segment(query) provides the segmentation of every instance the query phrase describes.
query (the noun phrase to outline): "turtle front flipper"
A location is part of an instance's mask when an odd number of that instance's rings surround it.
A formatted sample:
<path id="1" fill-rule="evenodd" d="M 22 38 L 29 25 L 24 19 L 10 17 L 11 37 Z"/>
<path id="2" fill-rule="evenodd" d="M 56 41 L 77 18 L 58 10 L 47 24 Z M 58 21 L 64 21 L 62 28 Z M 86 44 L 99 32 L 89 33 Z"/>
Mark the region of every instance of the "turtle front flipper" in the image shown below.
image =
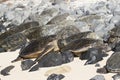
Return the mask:
<path id="1" fill-rule="evenodd" d="M 15 60 L 11 61 L 13 63 L 19 61 L 24 59 L 18 56 Z"/>

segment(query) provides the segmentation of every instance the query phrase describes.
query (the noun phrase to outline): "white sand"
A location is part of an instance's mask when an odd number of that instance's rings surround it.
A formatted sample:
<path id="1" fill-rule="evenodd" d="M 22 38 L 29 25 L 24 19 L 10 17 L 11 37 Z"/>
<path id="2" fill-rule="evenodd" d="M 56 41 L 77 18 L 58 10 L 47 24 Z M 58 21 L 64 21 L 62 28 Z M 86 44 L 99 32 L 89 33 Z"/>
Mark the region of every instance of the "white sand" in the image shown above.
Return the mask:
<path id="1" fill-rule="evenodd" d="M 15 65 L 15 67 L 12 71 L 11 69 L 10 75 L 6 76 L 4 76 L 0 75 L 1 80 L 46 80 L 47 76 L 45 76 L 45 72 L 51 69 L 53 69 L 57 67 L 42 68 L 37 71 L 34 72 L 22 71 L 20 65 L 21 62 L 20 61 L 15 63 L 11 63 L 11 61 L 17 57 L 19 50 L 18 50 L 14 52 L 12 52 L 0 53 L 0 67 L 1 65 L 0 70 L 1 70 L 6 67 L 10 65 Z M 82 61 L 77 58 L 75 58 L 75 60 L 73 62 L 59 66 L 56 67 L 66 66 L 70 66 L 71 67 L 71 71 L 67 73 L 64 73 L 65 77 L 63 80 L 88 80 L 98 74 L 97 72 L 96 74 L 96 69 L 99 68 L 94 66 L 96 65 L 90 65 L 84 66 L 85 61 L 86 60 Z M 101 67 L 104 66 L 107 59 L 112 53 L 112 52 L 107 53 L 109 54 L 109 56 L 104 58 L 105 59 L 99 62 Z M 106 79 L 107 80 L 112 80 L 112 78 L 111 78 L 113 74 L 109 73 L 110 74 L 102 74 Z"/>

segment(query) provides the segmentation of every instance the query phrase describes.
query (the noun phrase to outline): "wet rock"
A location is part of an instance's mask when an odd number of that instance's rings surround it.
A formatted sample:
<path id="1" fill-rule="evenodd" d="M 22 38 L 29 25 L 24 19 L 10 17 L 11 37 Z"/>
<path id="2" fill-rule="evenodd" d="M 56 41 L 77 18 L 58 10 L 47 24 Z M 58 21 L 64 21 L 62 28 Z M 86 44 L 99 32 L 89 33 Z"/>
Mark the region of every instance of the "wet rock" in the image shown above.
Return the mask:
<path id="1" fill-rule="evenodd" d="M 38 61 L 39 66 L 42 67 L 49 67 L 61 65 L 63 63 L 62 60 L 62 55 L 59 53 L 61 52 L 55 51 L 56 52 L 52 51 L 50 52 L 45 55 L 40 59 Z"/>
<path id="2" fill-rule="evenodd" d="M 96 76 L 90 79 L 91 80 L 105 80 L 104 76 L 102 75 L 96 75 Z"/>
<path id="3" fill-rule="evenodd" d="M 23 34 L 19 33 L 15 33 L 17 34 L 14 34 L 5 38 L 0 44 L 1 44 L 2 48 L 3 48 L 7 51 L 14 51 L 19 48 L 20 48 L 26 44 L 27 42 L 26 38 Z"/>
<path id="4" fill-rule="evenodd" d="M 64 78 L 65 76 L 61 74 L 52 74 L 46 79 L 49 80 L 60 80 Z"/>
<path id="5" fill-rule="evenodd" d="M 60 53 L 62 54 L 63 63 L 68 63 L 74 60 L 74 56 L 72 52 L 67 51 L 65 52 Z"/>
<path id="6" fill-rule="evenodd" d="M 49 70 L 45 72 L 45 76 L 48 76 L 54 73 L 55 74 L 62 74 L 67 73 L 71 71 L 71 67 L 69 66 L 59 66 L 61 67 L 54 68 Z"/>
<path id="7" fill-rule="evenodd" d="M 120 80 L 120 74 L 119 73 L 117 74 L 113 76 L 112 75 L 113 80 Z"/>
<path id="8" fill-rule="evenodd" d="M 10 75 L 9 72 L 16 66 L 10 65 L 12 66 L 9 66 L 5 68 L 2 70 L 1 71 L 1 75 L 5 76 Z"/>
<path id="9" fill-rule="evenodd" d="M 103 50 L 99 48 L 91 48 L 89 49 L 88 49 L 87 53 L 85 53 L 81 54 L 80 59 L 87 59 L 87 63 L 86 61 L 85 65 L 89 64 L 93 64 L 104 59 L 102 58 L 108 55 L 101 51 Z"/>
<path id="10" fill-rule="evenodd" d="M 21 62 L 21 66 L 22 70 L 27 70 L 31 68 L 31 67 L 34 63 L 34 61 L 30 60 L 26 60 Z"/>

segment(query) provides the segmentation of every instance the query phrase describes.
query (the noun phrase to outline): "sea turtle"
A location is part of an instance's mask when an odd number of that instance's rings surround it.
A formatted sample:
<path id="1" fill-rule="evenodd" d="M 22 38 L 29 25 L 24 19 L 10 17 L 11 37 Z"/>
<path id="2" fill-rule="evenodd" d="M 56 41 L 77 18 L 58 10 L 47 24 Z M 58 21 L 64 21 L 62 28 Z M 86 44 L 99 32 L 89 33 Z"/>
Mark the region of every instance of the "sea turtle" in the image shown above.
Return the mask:
<path id="1" fill-rule="evenodd" d="M 60 49 L 64 48 L 66 45 L 73 41 L 78 40 L 76 39 L 86 38 L 89 33 L 92 33 L 89 31 L 85 32 L 80 32 L 72 35 L 68 37 L 68 36 L 64 38 L 60 38 L 58 41 L 58 45 Z"/>
<path id="2" fill-rule="evenodd" d="M 87 51 L 89 48 L 96 47 L 101 47 L 102 49 L 106 49 L 107 47 L 107 46 L 103 44 L 104 43 L 100 40 L 88 38 L 80 38 L 82 39 L 78 39 L 73 41 L 69 43 L 64 47 L 60 49 L 61 52 L 68 51 L 69 51 L 73 52 L 76 56 L 80 56 L 80 53 Z M 74 46 L 73 47 L 73 45 L 74 45 Z"/>
<path id="3" fill-rule="evenodd" d="M 6 51 L 13 51 L 17 49 L 22 47 L 23 46 L 27 43 L 27 40 L 25 36 L 21 33 L 18 33 L 14 34 L 5 38 L 0 44 L 2 48 Z"/>
<path id="4" fill-rule="evenodd" d="M 120 73 L 120 52 L 117 52 L 113 53 L 109 59 L 107 61 L 105 66 L 104 67 L 97 70 L 98 73 Z"/>
<path id="5" fill-rule="evenodd" d="M 19 56 L 14 60 L 11 62 L 15 62 L 20 60 L 25 59 L 37 58 L 38 56 L 42 56 L 43 54 L 48 52 L 52 50 L 50 49 L 54 49 L 53 48 L 54 43 L 53 45 L 55 38 L 56 40 L 56 35 L 51 35 L 49 36 L 41 37 L 40 39 L 34 40 L 30 42 L 30 43 L 22 48 L 21 49 L 19 53 Z"/>
<path id="6" fill-rule="evenodd" d="M 29 41 L 35 40 L 40 38 L 41 36 L 42 38 L 42 31 L 41 27 L 37 26 L 39 27 L 34 27 L 27 29 L 26 29 L 20 33 L 23 33 Z"/>
<path id="7" fill-rule="evenodd" d="M 7 37 L 11 35 L 15 34 L 19 32 L 21 32 L 29 28 L 39 26 L 39 23 L 34 21 L 32 22 L 24 23 L 18 26 L 10 28 L 9 30 L 5 32 L 0 35 L 0 43 L 2 41 Z"/>
<path id="8" fill-rule="evenodd" d="M 108 32 L 109 34 L 109 36 L 106 42 L 110 45 L 112 49 L 114 48 L 116 44 L 120 41 L 120 27 L 116 27 L 114 28 L 110 31 Z"/>

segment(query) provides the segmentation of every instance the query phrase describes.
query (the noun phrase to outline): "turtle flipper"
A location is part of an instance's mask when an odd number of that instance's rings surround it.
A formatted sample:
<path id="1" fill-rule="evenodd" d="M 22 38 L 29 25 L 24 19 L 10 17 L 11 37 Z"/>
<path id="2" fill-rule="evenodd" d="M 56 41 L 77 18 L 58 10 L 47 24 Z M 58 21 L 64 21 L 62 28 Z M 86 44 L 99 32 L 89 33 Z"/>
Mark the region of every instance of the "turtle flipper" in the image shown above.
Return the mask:
<path id="1" fill-rule="evenodd" d="M 24 59 L 20 57 L 19 58 L 18 56 L 15 60 L 11 61 L 13 63 L 19 61 Z"/>

